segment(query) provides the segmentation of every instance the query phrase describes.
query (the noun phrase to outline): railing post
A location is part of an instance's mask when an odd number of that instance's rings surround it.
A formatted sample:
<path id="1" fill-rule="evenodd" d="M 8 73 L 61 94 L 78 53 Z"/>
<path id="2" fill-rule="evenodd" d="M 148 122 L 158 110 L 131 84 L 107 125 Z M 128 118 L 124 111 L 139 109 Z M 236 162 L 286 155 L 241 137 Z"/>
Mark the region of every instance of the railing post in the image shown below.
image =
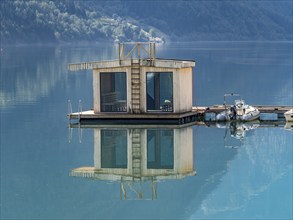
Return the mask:
<path id="1" fill-rule="evenodd" d="M 71 114 L 72 113 L 72 109 L 71 100 L 68 99 L 68 114 Z"/>
<path id="2" fill-rule="evenodd" d="M 71 101 L 68 99 L 68 119 L 70 120 L 71 119 L 72 109 Z"/>

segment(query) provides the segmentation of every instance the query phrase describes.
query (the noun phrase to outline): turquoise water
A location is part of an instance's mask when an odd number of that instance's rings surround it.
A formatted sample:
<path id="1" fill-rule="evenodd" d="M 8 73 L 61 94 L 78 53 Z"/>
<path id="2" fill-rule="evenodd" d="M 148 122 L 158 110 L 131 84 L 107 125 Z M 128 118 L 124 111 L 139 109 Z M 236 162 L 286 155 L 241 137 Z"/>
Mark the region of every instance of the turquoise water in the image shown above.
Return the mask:
<path id="1" fill-rule="evenodd" d="M 78 128 L 68 129 L 67 110 L 67 99 L 71 100 L 74 112 L 78 110 L 78 102 L 82 99 L 83 109 L 92 108 L 92 76 L 90 71 L 67 72 L 67 64 L 73 62 L 116 58 L 116 48 L 110 45 L 62 47 L 47 46 L 25 47 L 3 47 L 1 53 L 0 106 L 1 116 L 1 219 L 196 219 L 292 219 L 292 155 L 293 131 L 284 129 L 284 125 L 264 127 L 256 125 L 255 128 L 241 133 L 241 140 L 231 137 L 229 130 L 212 126 L 193 126 L 182 129 L 174 128 L 167 132 L 165 128 L 141 128 L 141 137 L 149 137 L 149 148 L 144 148 L 147 161 L 159 174 L 151 181 L 133 182 L 110 179 L 109 171 L 105 176 L 99 175 L 100 180 L 82 177 L 74 177 L 72 173 L 75 168 L 99 166 L 99 158 L 97 154 L 99 149 L 108 146 L 109 140 L 103 147 L 99 141 L 99 128 Z M 194 105 L 211 105 L 223 103 L 223 93 L 240 93 L 247 103 L 270 105 L 293 105 L 292 86 L 292 43 L 217 42 L 201 42 L 199 43 L 181 43 L 164 45 L 157 48 L 157 56 L 166 58 L 195 59 L 197 64 L 194 70 Z M 107 152 L 117 157 L 116 164 L 125 167 L 126 163 L 125 155 L 130 151 L 124 143 L 123 148 L 117 148 L 116 154 Z M 126 198 L 121 189 L 122 184 L 128 191 Z M 153 140 L 152 135 L 156 129 L 158 137 Z M 154 143 L 158 143 L 158 151 L 154 150 Z M 161 152 L 160 157 L 155 157 L 155 152 Z M 131 128 L 124 128 L 128 133 L 132 132 Z M 124 136 L 116 139 L 126 141 Z M 144 194 L 137 194 L 141 188 Z M 116 165 L 112 160 L 111 166 Z"/>

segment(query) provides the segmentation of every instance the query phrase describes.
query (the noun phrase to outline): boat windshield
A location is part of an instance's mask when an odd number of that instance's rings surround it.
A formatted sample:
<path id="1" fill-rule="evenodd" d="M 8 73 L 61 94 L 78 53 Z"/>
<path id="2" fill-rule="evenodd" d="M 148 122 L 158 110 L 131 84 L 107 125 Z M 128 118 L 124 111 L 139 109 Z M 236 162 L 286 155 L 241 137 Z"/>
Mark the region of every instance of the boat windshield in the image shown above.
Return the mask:
<path id="1" fill-rule="evenodd" d="M 243 107 L 245 104 L 244 100 L 235 100 L 235 105 L 237 108 L 238 109 L 244 108 Z"/>

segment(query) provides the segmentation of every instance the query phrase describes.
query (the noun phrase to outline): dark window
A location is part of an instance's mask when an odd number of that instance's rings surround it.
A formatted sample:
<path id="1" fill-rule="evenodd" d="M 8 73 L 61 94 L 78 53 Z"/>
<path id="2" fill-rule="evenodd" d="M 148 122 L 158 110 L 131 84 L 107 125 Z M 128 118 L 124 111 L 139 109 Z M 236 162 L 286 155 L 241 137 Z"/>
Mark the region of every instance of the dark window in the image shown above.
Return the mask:
<path id="1" fill-rule="evenodd" d="M 100 85 L 101 91 L 100 89 L 101 95 L 100 99 L 101 107 L 101 112 L 126 112 L 127 108 L 126 93 L 126 73 L 124 72 L 112 72 L 110 73 L 101 73 L 100 76 Z"/>

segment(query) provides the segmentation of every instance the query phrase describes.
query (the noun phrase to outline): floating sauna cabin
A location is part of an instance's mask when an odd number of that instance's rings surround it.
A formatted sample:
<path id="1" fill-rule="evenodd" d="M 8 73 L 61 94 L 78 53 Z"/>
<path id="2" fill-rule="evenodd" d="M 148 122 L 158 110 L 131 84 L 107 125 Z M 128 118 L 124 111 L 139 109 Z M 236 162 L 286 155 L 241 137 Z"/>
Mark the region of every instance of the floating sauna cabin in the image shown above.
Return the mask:
<path id="1" fill-rule="evenodd" d="M 68 115 L 70 119 L 75 118 L 82 120 L 103 120 L 108 119 L 112 120 L 116 119 L 141 123 L 143 121 L 159 121 L 163 123 L 184 123 L 196 120 L 196 113 L 192 111 L 193 88 L 192 87 L 193 69 L 195 65 L 195 61 L 189 60 L 161 59 L 155 57 L 155 43 L 124 43 L 118 44 L 118 60 L 90 62 L 71 64 L 68 67 L 70 71 L 75 71 L 93 69 L 93 110 L 76 112 Z"/>

